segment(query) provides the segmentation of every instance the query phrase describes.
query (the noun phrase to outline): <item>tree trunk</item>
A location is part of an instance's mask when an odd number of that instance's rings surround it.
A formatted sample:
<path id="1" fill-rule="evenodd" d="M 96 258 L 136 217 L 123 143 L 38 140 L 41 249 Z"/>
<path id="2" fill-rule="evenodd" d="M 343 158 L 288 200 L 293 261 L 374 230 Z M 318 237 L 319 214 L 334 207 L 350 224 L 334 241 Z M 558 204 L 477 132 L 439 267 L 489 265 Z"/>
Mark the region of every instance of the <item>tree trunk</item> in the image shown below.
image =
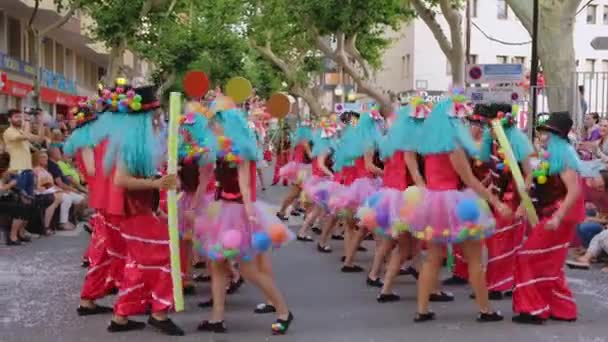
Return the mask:
<path id="1" fill-rule="evenodd" d="M 458 47 L 455 45 L 451 56 L 449 57 L 449 61 L 451 65 L 452 87 L 455 88 L 464 89 L 465 85 L 465 56 L 462 45 Z"/>
<path id="2" fill-rule="evenodd" d="M 122 63 L 121 59 L 125 50 L 125 42 L 120 42 L 118 46 L 112 47 L 108 58 L 108 65 L 105 80 L 106 86 L 112 86 L 115 80 L 118 76 Z"/>
<path id="3" fill-rule="evenodd" d="M 539 7 L 538 53 L 547 88 L 546 92 L 550 111 L 573 111 L 576 91 L 574 81 L 574 74 L 576 67 L 574 48 L 574 26 L 576 13 L 582 0 L 540 0 Z M 528 32 L 532 35 L 533 27 L 532 17 L 533 13 L 532 2 L 528 0 L 507 0 L 507 2 Z M 577 122 L 578 111 L 573 114 L 573 120 Z"/>
<path id="4" fill-rule="evenodd" d="M 317 118 L 322 116 L 323 112 L 322 106 L 315 95 L 311 89 L 304 89 L 299 86 L 295 85 L 291 87 L 291 92 L 295 95 L 302 98 L 307 104 L 309 108 L 310 112 L 312 118 Z"/>

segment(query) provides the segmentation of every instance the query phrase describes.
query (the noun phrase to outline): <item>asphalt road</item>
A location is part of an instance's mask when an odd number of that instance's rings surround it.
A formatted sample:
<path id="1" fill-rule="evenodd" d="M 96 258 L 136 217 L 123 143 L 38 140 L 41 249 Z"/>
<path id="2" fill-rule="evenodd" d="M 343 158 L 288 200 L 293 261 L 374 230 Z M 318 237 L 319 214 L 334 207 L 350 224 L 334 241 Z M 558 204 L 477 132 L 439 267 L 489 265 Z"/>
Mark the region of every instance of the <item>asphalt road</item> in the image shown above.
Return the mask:
<path id="1" fill-rule="evenodd" d="M 80 267 L 80 259 L 89 235 L 79 231 L 36 240 L 25 247 L 12 247 L 0 246 L 0 341 L 13 342 L 56 341 L 60 342 L 135 341 L 180 341 L 255 342 L 259 341 L 352 342 L 430 341 L 434 342 L 487 341 L 600 342 L 608 340 L 608 275 L 596 271 L 567 271 L 569 281 L 579 305 L 579 321 L 575 323 L 549 323 L 543 326 L 520 326 L 510 323 L 511 301 L 494 302 L 507 318 L 503 323 L 479 324 L 475 322 L 476 309 L 467 288 L 447 288 L 456 294 L 456 302 L 432 306 L 438 314 L 437 321 L 416 325 L 412 321 L 415 310 L 415 283 L 410 277 L 399 278 L 396 289 L 402 297 L 401 303 L 379 304 L 374 300 L 378 290 L 365 286 L 365 274 L 339 274 L 341 245 L 333 241 L 334 253 L 327 255 L 317 253 L 312 243 L 295 242 L 274 254 L 274 265 L 278 283 L 287 298 L 296 318 L 287 336 L 274 337 L 269 333 L 274 316 L 256 316 L 251 312 L 262 296 L 253 286 L 245 284 L 237 294 L 230 296 L 228 300 L 226 321 L 229 334 L 217 335 L 196 332 L 196 326 L 201 320 L 209 317 L 209 310 L 199 309 L 196 304 L 209 294 L 209 284 L 197 284 L 197 296 L 186 298 L 186 312 L 173 315 L 174 320 L 186 330 L 187 336 L 178 338 L 167 338 L 148 328 L 142 331 L 117 335 L 107 333 L 105 329 L 111 316 L 78 317 L 75 311 L 85 270 Z M 269 202 L 276 205 L 285 192 L 285 187 L 273 187 L 260 196 Z M 358 262 L 367 267 L 371 262 L 372 252 L 360 253 Z M 290 225 L 295 230 L 301 221 L 292 218 Z M 113 301 L 112 296 L 100 302 L 111 306 Z M 372 247 L 371 242 L 366 242 L 367 247 Z"/>

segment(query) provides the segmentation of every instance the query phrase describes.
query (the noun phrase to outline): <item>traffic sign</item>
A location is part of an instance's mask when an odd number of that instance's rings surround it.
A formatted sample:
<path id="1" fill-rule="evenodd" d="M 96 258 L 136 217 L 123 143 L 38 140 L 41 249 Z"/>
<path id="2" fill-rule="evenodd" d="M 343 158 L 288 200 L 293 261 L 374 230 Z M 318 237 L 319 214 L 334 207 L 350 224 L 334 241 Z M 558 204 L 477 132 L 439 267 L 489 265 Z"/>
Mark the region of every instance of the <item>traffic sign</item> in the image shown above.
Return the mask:
<path id="1" fill-rule="evenodd" d="M 466 88 L 465 94 L 474 104 L 495 103 L 514 103 L 524 101 L 524 90 L 520 87 L 506 87 L 494 88 L 476 87 Z"/>
<path id="2" fill-rule="evenodd" d="M 591 46 L 596 50 L 608 50 L 608 36 L 604 36 L 606 37 L 595 37 L 591 42 Z"/>
<path id="3" fill-rule="evenodd" d="M 475 64 L 466 66 L 466 74 L 467 82 L 471 84 L 489 83 L 490 82 L 501 83 L 520 82 L 524 80 L 524 66 L 521 64 Z"/>

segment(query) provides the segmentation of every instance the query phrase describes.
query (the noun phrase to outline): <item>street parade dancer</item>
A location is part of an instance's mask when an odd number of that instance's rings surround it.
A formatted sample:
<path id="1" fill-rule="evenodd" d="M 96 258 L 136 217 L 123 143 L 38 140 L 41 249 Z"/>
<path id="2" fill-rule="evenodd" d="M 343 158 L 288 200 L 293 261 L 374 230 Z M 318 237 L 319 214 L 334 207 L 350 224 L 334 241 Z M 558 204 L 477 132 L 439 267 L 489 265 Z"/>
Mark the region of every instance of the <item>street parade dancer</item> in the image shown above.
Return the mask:
<path id="1" fill-rule="evenodd" d="M 269 212 L 268 206 L 256 199 L 256 161 L 260 156 L 253 133 L 249 128 L 243 113 L 232 105 L 226 105 L 229 99 L 216 99 L 212 127 L 217 139 L 218 148 L 215 172 L 217 184 L 215 201 L 209 203 L 201 216 L 197 217 L 195 229 L 203 251 L 211 261 L 213 306 L 210 320 L 201 321 L 197 330 L 220 333 L 225 332 L 224 317 L 226 288 L 227 263 L 238 259 L 242 276 L 247 280 L 261 289 L 266 299 L 276 308 L 277 320 L 272 326 L 272 334 L 286 334 L 294 318 L 271 276 L 259 267 L 263 262 L 258 260 L 272 247 L 278 248 L 293 239 L 293 234 Z"/>
<path id="2" fill-rule="evenodd" d="M 121 113 L 122 124 L 118 130 L 110 134 L 104 165 L 107 171 L 115 171 L 111 173 L 112 185 L 120 190 L 109 193 L 112 202 L 122 206 L 124 215 L 118 225 L 126 247 L 127 257 L 124 275 L 114 307 L 114 315 L 108 327 L 109 332 L 121 332 L 144 329 L 146 324 L 128 319 L 128 316 L 145 314 L 149 309 L 150 315 L 147 323 L 168 335 L 179 336 L 185 333 L 166 315 L 173 307 L 173 292 L 171 274 L 168 225 L 165 219 L 156 216 L 154 207 L 155 191 L 175 189 L 177 181 L 176 175 L 167 175 L 160 178 L 155 177 L 162 164 L 161 122 L 159 108 L 161 103 L 155 96 L 156 89 L 152 87 L 131 88 L 127 86 L 118 86 L 107 95 L 112 104 L 113 112 Z"/>
<path id="3" fill-rule="evenodd" d="M 287 221 L 288 217 L 286 213 L 287 209 L 294 204 L 299 197 L 302 190 L 302 183 L 310 173 L 311 155 L 311 144 L 313 136 L 312 134 L 311 123 L 309 120 L 302 120 L 297 128 L 291 141 L 294 146 L 291 161 L 281 168 L 279 172 L 280 177 L 291 182 L 292 186 L 290 191 L 284 199 L 276 216 L 283 221 Z M 292 213 L 296 216 L 302 214 L 294 207 Z"/>
<path id="4" fill-rule="evenodd" d="M 515 212 L 520 208 L 521 203 L 515 182 L 509 169 L 509 165 L 505 160 L 505 154 L 495 138 L 490 124 L 494 120 L 499 120 L 503 127 L 506 136 L 525 179 L 529 179 L 531 171 L 530 158 L 534 152 L 532 144 L 524 133 L 516 127 L 510 104 L 493 104 L 480 115 L 485 115 L 485 122 L 490 125 L 484 132 L 480 152 L 479 160 L 490 166 L 490 176 L 489 180 L 492 191 L 497 196 Z M 505 218 L 495 212 L 496 224 L 496 230 L 492 236 L 485 241 L 488 253 L 488 258 L 486 272 L 486 280 L 489 292 L 489 298 L 493 300 L 501 300 L 505 294 L 510 295 L 514 284 L 515 256 L 523 242 L 524 232 L 524 225 L 521 218 L 513 217 Z"/>
<path id="5" fill-rule="evenodd" d="M 517 253 L 515 261 L 515 283 L 513 295 L 513 310 L 516 314 L 512 322 L 528 324 L 541 324 L 548 319 L 563 321 L 575 321 L 577 317 L 577 305 L 567 284 L 563 268 L 568 254 L 568 247 L 574 236 L 576 227 L 585 217 L 584 197 L 581 188 L 582 181 L 579 173 L 580 161 L 573 147 L 569 142 L 568 135 L 574 123 L 567 112 L 557 112 L 551 114 L 547 120 L 538 127 L 542 149 L 538 154 L 538 161 L 533 168 L 533 181 L 531 193 L 540 222 L 529 229 L 526 241 Z"/>
<path id="6" fill-rule="evenodd" d="M 495 227 L 495 223 L 486 201 L 490 202 L 500 215 L 509 216 L 511 210 L 479 182 L 472 172 L 467 155 L 478 153 L 478 149 L 468 131 L 461 120 L 470 112 L 463 95 L 456 94 L 452 97 L 435 105 L 432 111 L 421 126 L 421 133 L 425 138 L 425 143 L 417 145 L 417 152 L 422 156 L 425 182 L 425 188 L 409 187 L 405 193 L 402 215 L 410 226 L 413 236 L 427 243 L 427 252 L 418 283 L 418 304 L 414 322 L 423 322 L 433 320 L 435 315 L 429 308 L 430 295 L 436 286 L 446 244 L 454 244 L 461 245 L 468 264 L 469 278 L 479 309 L 478 321 L 487 322 L 503 320 L 502 316 L 490 307 L 482 264 L 482 239 L 490 237 Z"/>

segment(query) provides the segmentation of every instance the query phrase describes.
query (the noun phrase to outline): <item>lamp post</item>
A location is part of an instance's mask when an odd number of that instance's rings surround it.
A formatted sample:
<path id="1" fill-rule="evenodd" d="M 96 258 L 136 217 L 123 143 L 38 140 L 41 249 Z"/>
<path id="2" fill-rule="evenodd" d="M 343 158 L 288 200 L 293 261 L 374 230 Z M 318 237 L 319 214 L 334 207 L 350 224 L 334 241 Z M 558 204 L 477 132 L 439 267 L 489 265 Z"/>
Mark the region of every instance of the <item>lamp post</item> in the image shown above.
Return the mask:
<path id="1" fill-rule="evenodd" d="M 538 41 L 539 10 L 539 0 L 533 0 L 533 19 L 532 42 L 531 60 L 530 83 L 532 102 L 532 108 L 528 110 L 529 114 L 529 129 L 530 135 L 534 140 L 537 112 L 537 96 L 538 74 L 538 69 L 539 61 L 537 49 Z"/>

